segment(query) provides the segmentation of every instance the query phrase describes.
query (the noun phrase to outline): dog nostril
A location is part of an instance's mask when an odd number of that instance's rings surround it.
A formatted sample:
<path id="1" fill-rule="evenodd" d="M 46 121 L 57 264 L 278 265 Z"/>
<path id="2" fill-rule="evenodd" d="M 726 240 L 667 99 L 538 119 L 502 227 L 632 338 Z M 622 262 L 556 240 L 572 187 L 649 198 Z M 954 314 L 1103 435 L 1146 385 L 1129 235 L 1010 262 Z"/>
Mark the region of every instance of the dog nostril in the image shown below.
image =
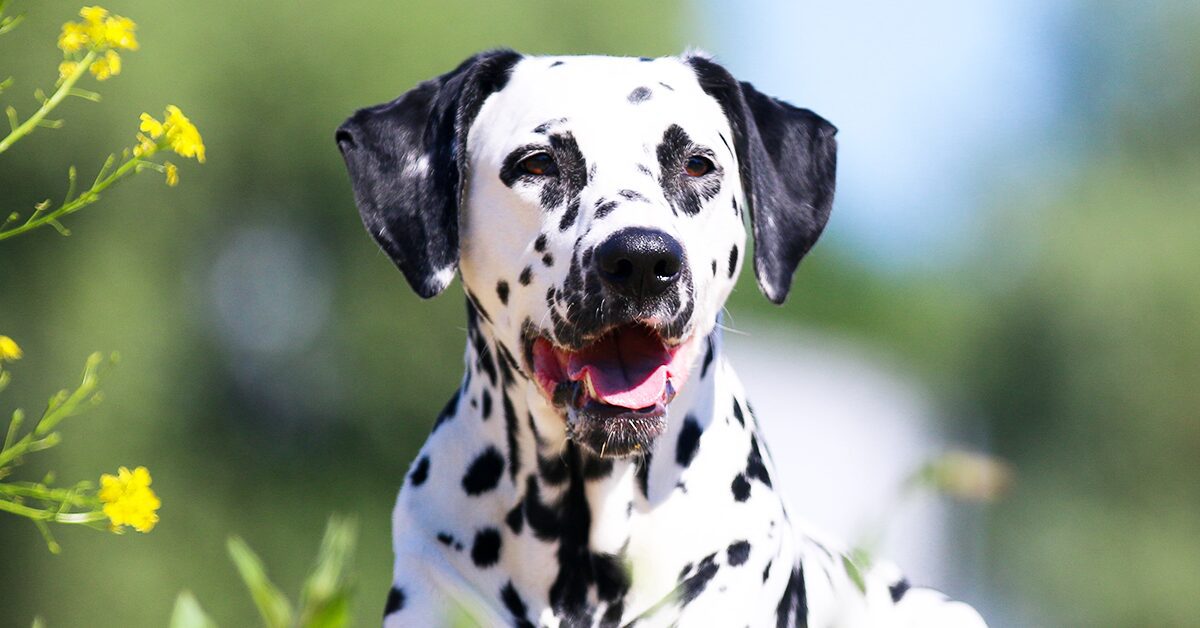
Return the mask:
<path id="1" fill-rule="evenodd" d="M 612 274 L 619 279 L 625 279 L 630 277 L 633 273 L 633 262 L 627 259 L 622 259 L 617 262 L 615 270 Z"/>

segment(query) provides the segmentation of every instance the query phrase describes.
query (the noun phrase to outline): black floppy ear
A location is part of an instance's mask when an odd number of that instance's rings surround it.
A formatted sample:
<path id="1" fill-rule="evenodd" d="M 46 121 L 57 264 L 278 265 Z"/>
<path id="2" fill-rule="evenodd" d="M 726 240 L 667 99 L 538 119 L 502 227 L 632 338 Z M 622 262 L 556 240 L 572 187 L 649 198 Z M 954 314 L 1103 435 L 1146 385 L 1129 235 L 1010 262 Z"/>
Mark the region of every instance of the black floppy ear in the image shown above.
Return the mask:
<path id="1" fill-rule="evenodd" d="M 465 178 L 467 133 L 485 98 L 504 87 L 512 68 L 522 55 L 507 49 L 476 54 L 451 72 L 421 84 L 391 102 L 359 110 L 337 129 L 336 139 L 350 174 L 355 200 L 365 227 L 404 275 L 414 290 L 423 298 L 435 296 L 449 284 L 457 268 L 459 256 L 458 213 Z"/>
<path id="2" fill-rule="evenodd" d="M 750 83 L 736 81 L 723 67 L 704 57 L 692 56 L 686 60 L 693 67 L 702 88 L 722 105 L 732 127 L 742 183 L 750 209 L 755 247 L 755 272 L 760 288 L 773 303 L 780 304 L 787 298 L 795 268 L 819 237 L 828 219 L 834 195 L 836 166 L 836 128 L 817 114 L 759 93 Z"/>

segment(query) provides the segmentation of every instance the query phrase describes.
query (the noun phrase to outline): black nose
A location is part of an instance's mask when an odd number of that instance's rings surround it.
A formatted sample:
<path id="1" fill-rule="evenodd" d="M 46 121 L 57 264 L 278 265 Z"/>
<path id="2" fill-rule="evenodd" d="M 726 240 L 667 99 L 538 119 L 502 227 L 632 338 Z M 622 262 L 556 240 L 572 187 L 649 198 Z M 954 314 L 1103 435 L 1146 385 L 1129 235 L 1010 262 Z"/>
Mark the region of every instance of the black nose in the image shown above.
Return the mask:
<path id="1" fill-rule="evenodd" d="M 660 295 L 678 280 L 683 262 L 683 250 L 678 241 L 661 231 L 632 227 L 614 233 L 597 247 L 594 254 L 594 261 L 600 276 L 608 287 L 621 294 L 639 299 Z"/>

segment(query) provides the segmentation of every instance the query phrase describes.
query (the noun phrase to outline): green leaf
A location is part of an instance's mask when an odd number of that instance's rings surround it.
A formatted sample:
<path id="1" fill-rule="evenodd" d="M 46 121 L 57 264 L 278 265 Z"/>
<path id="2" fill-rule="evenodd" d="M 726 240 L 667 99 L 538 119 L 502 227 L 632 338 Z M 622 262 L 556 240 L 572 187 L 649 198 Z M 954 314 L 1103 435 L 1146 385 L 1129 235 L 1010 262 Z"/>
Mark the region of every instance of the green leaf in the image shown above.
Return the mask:
<path id="1" fill-rule="evenodd" d="M 843 554 L 842 557 L 843 566 L 847 574 L 851 579 L 862 594 L 866 595 L 866 584 L 864 576 L 857 564 L 847 555 Z"/>
<path id="2" fill-rule="evenodd" d="M 217 624 L 205 613 L 191 592 L 186 590 L 178 594 L 168 628 L 216 628 Z"/>
<path id="3" fill-rule="evenodd" d="M 314 568 L 305 582 L 300 599 L 300 625 L 310 628 L 338 628 L 348 625 L 350 620 L 349 607 L 350 583 L 348 575 L 356 542 L 357 526 L 353 520 L 333 516 L 328 521 Z"/>
<path id="4" fill-rule="evenodd" d="M 286 598 L 267 577 L 262 561 L 241 538 L 235 536 L 228 539 L 227 548 L 230 556 L 249 591 L 262 617 L 264 625 L 270 628 L 286 628 L 292 624 L 293 611 L 290 604 Z"/>

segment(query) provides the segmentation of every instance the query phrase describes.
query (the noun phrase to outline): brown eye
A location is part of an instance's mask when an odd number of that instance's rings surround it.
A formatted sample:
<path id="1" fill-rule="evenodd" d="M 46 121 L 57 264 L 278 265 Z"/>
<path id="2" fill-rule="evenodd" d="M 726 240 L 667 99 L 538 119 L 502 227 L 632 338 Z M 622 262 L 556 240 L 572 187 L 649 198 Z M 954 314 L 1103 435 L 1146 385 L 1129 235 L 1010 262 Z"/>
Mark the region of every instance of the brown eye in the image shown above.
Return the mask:
<path id="1" fill-rule="evenodd" d="M 557 174 L 557 167 L 553 159 L 548 153 L 543 152 L 539 152 L 526 157 L 518 163 L 518 167 L 525 173 L 537 176 L 552 176 Z"/>
<path id="2" fill-rule="evenodd" d="M 702 156 L 691 156 L 685 164 L 685 172 L 692 177 L 699 177 L 708 173 L 714 169 L 713 163 L 708 159 Z"/>

